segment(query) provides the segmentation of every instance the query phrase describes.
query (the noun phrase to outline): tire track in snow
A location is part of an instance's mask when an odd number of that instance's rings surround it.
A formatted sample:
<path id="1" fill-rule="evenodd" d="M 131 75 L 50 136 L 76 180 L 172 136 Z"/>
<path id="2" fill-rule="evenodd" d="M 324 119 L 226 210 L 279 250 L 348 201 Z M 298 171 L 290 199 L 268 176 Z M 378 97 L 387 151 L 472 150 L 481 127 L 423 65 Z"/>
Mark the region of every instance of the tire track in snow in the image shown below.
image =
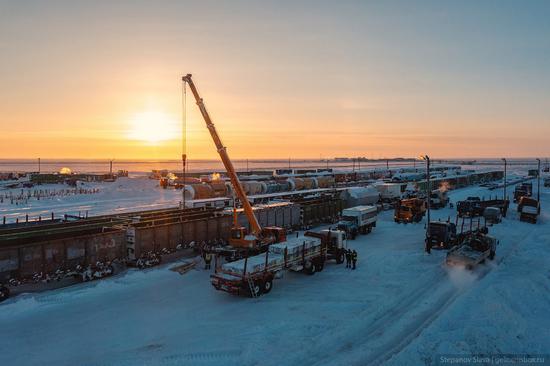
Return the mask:
<path id="1" fill-rule="evenodd" d="M 447 277 L 444 263 L 437 272 L 431 277 L 436 279 L 424 284 L 401 299 L 397 305 L 385 311 L 383 315 L 375 320 L 365 327 L 364 324 L 356 324 L 345 328 L 341 333 L 348 333 L 351 327 L 355 328 L 345 337 L 348 341 L 341 342 L 345 345 L 335 352 L 319 357 L 313 364 L 322 365 L 335 363 L 334 354 L 348 353 L 345 357 L 348 364 L 381 364 L 388 360 L 403 349 L 417 337 L 464 293 L 471 287 L 456 287 L 450 282 L 443 282 L 442 276 Z M 515 232 L 513 237 L 507 237 L 506 240 L 513 242 L 506 246 L 505 252 L 497 257 L 496 265 L 500 264 L 507 258 L 525 241 L 535 234 L 537 230 L 531 230 L 526 227 L 520 232 Z M 473 285 L 479 283 L 496 266 L 484 265 L 473 272 L 476 277 Z M 358 354 L 355 359 L 349 360 L 349 353 L 350 349 L 357 350 Z M 422 306 L 423 302 L 431 303 L 431 307 Z M 354 339 L 363 339 L 363 342 L 357 343 Z M 372 350 L 372 344 L 378 344 L 376 348 Z M 441 293 L 438 297 L 434 294 Z M 366 356 L 365 351 L 370 351 Z M 501 243 L 501 253 L 503 248 Z"/>
<path id="2" fill-rule="evenodd" d="M 470 288 L 468 287 L 464 288 L 459 288 L 455 291 L 450 293 L 448 299 L 443 296 L 436 301 L 433 307 L 434 312 L 421 319 L 417 322 L 417 326 L 407 331 L 405 336 L 400 340 L 389 343 L 389 347 L 384 350 L 374 357 L 370 356 L 367 360 L 362 359 L 360 363 L 362 364 L 365 362 L 376 365 L 381 364 L 388 360 L 392 357 L 397 354 L 412 342 L 416 338 L 434 321 L 460 297 L 464 293 Z M 531 230 L 525 237 L 523 232 L 517 235 L 523 238 L 516 240 L 509 246 L 504 255 L 500 255 L 495 266 L 491 265 L 486 265 L 475 271 L 477 276 L 474 284 L 477 284 L 495 268 L 516 251 L 520 244 L 531 238 L 538 230 Z M 525 231 L 530 229 L 526 228 Z"/>

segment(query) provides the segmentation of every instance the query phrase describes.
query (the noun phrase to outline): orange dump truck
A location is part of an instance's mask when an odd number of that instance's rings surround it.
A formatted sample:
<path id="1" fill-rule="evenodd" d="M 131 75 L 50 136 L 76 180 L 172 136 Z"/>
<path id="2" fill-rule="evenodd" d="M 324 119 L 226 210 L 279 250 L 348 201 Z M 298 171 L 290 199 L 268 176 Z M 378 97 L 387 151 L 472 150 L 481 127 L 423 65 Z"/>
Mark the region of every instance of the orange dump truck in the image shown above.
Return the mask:
<path id="1" fill-rule="evenodd" d="M 425 214 L 426 210 L 426 204 L 425 200 L 417 198 L 411 198 L 398 201 L 395 207 L 394 218 L 395 222 L 400 223 L 405 223 L 420 222 Z"/>

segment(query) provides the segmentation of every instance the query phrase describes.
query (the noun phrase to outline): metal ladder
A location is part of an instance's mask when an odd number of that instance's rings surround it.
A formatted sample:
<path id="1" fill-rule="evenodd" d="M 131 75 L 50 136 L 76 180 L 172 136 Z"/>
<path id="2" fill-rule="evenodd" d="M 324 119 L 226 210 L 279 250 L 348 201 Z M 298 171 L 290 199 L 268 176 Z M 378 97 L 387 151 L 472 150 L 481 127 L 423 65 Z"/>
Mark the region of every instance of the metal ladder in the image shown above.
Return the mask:
<path id="1" fill-rule="evenodd" d="M 248 277 L 247 280 L 250 292 L 253 298 L 257 298 L 259 294 L 254 290 L 254 282 L 252 278 L 250 277 Z"/>

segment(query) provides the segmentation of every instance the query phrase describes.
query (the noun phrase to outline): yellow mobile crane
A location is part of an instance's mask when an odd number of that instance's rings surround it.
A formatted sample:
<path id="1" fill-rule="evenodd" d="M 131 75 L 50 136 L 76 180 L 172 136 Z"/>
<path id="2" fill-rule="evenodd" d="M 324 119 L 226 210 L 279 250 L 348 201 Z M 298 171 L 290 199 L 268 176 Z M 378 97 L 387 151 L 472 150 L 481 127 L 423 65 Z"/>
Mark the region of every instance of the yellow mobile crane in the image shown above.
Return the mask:
<path id="1" fill-rule="evenodd" d="M 284 229 L 279 227 L 261 227 L 255 215 L 237 175 L 233 165 L 228 155 L 226 147 L 223 144 L 207 111 L 203 100 L 200 96 L 196 87 L 193 82 L 191 73 L 182 77 L 182 81 L 188 85 L 194 97 L 218 152 L 229 177 L 235 193 L 243 208 L 251 228 L 250 233 L 248 233 L 246 227 L 238 226 L 236 214 L 234 212 L 234 223 L 230 235 L 229 244 L 234 247 L 250 250 L 253 252 L 259 252 L 265 250 L 270 243 L 286 241 L 286 233 Z"/>

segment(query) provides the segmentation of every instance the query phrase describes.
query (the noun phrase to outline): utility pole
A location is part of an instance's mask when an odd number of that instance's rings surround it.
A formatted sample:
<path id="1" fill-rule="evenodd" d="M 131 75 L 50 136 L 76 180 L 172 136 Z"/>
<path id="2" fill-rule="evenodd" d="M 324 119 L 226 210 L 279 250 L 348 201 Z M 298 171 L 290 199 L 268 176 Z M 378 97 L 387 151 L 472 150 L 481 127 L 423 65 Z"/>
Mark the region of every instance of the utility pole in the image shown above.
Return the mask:
<path id="1" fill-rule="evenodd" d="M 538 165 L 537 170 L 538 168 L 537 175 L 537 200 L 539 203 L 540 205 L 540 159 L 537 158 Z"/>
<path id="2" fill-rule="evenodd" d="M 430 198 L 431 192 L 430 169 L 430 159 L 428 155 L 421 156 L 421 158 L 426 161 L 426 192 L 427 198 L 426 196 L 427 213 L 426 236 L 426 247 L 425 249 L 427 253 L 431 253 L 430 240 L 430 219 L 431 221 L 430 212 Z"/>
<path id="3" fill-rule="evenodd" d="M 360 165 L 361 159 L 361 157 L 358 157 L 358 171 L 362 170 L 361 169 Z"/>
<path id="4" fill-rule="evenodd" d="M 246 162 L 246 168 L 248 174 L 249 172 L 249 160 L 247 157 Z"/>
<path id="5" fill-rule="evenodd" d="M 40 175 L 41 169 L 41 159 L 39 156 L 38 161 L 38 172 Z"/>
<path id="6" fill-rule="evenodd" d="M 506 200 L 506 196 L 507 180 L 507 162 L 506 158 L 502 158 L 502 159 L 504 163 L 504 173 L 503 196 L 503 200 Z"/>

